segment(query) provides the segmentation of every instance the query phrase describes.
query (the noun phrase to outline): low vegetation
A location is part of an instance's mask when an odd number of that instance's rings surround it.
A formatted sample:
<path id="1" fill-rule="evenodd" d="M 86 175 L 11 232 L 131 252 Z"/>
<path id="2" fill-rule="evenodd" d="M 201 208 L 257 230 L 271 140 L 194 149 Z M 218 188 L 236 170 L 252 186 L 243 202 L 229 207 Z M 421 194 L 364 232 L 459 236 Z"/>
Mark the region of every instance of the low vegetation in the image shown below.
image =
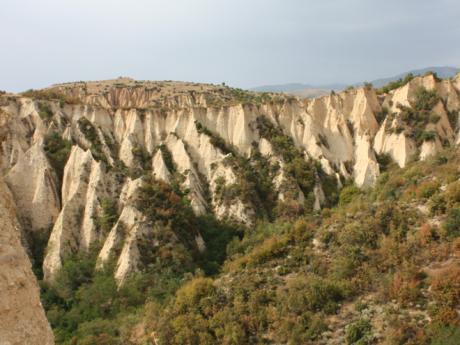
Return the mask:
<path id="1" fill-rule="evenodd" d="M 223 154 L 227 154 L 232 153 L 236 156 L 235 149 L 226 143 L 224 139 L 217 134 L 213 132 L 206 127 L 198 121 L 195 121 L 195 125 L 196 129 L 199 134 L 203 134 L 209 137 L 210 141 L 212 145 L 220 150 Z"/>
<path id="2" fill-rule="evenodd" d="M 107 235 L 117 220 L 119 215 L 118 214 L 117 205 L 116 200 L 107 197 L 102 199 L 101 203 L 101 207 L 100 216 L 96 222 L 99 227 L 104 235 Z"/>
<path id="3" fill-rule="evenodd" d="M 142 266 L 140 272 L 133 275 L 119 289 L 113 275 L 116 263 L 111 261 L 99 269 L 95 269 L 97 256 L 100 249 L 97 245 L 87 252 L 68 257 L 52 285 L 41 282 L 42 301 L 59 344 L 130 344 L 132 327 L 141 319 L 146 311 L 145 305 L 163 309 L 172 300 L 177 289 L 195 276 L 215 275 L 226 258 L 226 246 L 234 237 L 242 234 L 240 229 L 216 220 L 211 216 L 196 217 L 183 195 L 178 195 L 164 182 L 147 179 L 143 188 L 136 206 L 148 216 L 148 220 L 155 229 L 150 237 L 141 238 L 138 243 Z M 109 231 L 118 217 L 114 200 L 103 199 L 101 203 L 101 215 L 96 222 L 104 232 Z M 207 245 L 206 251 L 201 253 L 196 249 L 195 238 L 199 229 Z"/>
<path id="4" fill-rule="evenodd" d="M 58 176 L 59 181 L 62 181 L 64 169 L 65 165 L 70 154 L 71 146 L 71 142 L 67 140 L 62 138 L 58 133 L 54 132 L 46 136 L 44 142 L 44 149 L 48 159 L 51 165 Z"/>
<path id="5" fill-rule="evenodd" d="M 195 130 L 209 138 L 210 143 L 225 156 L 222 164 L 235 174 L 235 183 L 228 184 L 224 177 L 215 179 L 217 202 L 230 204 L 238 200 L 255 209 L 256 221 L 252 228 L 217 220 L 212 214 L 194 215 L 187 192 L 181 188 L 182 178 L 166 145 L 157 146 L 174 181 L 170 184 L 151 178 L 152 156 L 141 147 L 135 147 L 132 153 L 139 163 L 143 184 L 133 205 L 146 216 L 140 223 L 152 230 L 136 239 L 139 258 L 138 272 L 131 275 L 120 288 L 113 276 L 117 264 L 112 258 L 102 268 L 96 265 L 100 243 L 86 253 L 70 255 L 52 284 L 41 283 L 43 303 L 59 344 L 71 345 L 136 344 L 176 345 L 183 344 L 305 344 L 326 343 L 332 339 L 342 344 L 373 344 L 384 341 L 389 344 L 457 344 L 460 340 L 458 309 L 460 305 L 460 270 L 457 263 L 460 250 L 460 152 L 454 149 L 446 150 L 423 162 L 412 162 L 402 170 L 385 154 L 376 156 L 382 172 L 374 189 L 359 189 L 349 181 L 343 181 L 343 188 L 338 192 L 336 179 L 325 175 L 317 161 L 308 159 L 281 127 L 262 115 L 254 122 L 262 139 L 269 141 L 275 160 L 260 154 L 258 143 L 253 143 L 251 157 L 245 157 L 216 133 L 197 121 Z M 437 139 L 430 127 L 441 119 L 432 113 L 439 100 L 435 93 L 419 87 L 411 107 L 401 107 L 401 128 L 419 144 Z M 70 143 L 53 133 L 44 140 L 47 157 L 61 179 L 64 166 L 70 152 Z M 116 198 L 102 198 L 95 222 L 103 235 L 113 228 L 119 216 Z M 96 159 L 106 161 L 102 140 L 105 134 L 83 117 L 77 123 Z M 224 87 L 222 93 L 231 92 L 238 102 L 258 104 L 254 97 L 267 97 Z M 315 188 L 321 185 L 327 199 L 322 210 L 313 211 Z M 287 177 L 281 187 L 284 199 L 279 201 L 274 180 L 281 172 Z M 112 168 L 124 178 L 130 174 L 122 162 L 117 161 Z M 411 75 L 382 89 L 387 92 L 410 81 Z M 44 254 L 44 246 L 37 246 L 33 254 L 40 263 Z M 385 107 L 377 117 L 379 124 L 390 113 Z M 318 136 L 318 144 L 326 148 L 330 145 L 325 137 Z M 47 121 L 48 110 L 43 108 L 41 117 Z M 204 250 L 197 244 L 202 237 L 206 246 Z"/>
<path id="6" fill-rule="evenodd" d="M 397 134 L 403 132 L 415 141 L 418 147 L 424 142 L 436 140 L 437 134 L 433 129 L 428 129 L 429 124 L 436 125 L 441 117 L 433 113 L 433 109 L 440 100 L 435 91 L 433 90 L 430 91 L 421 86 L 415 92 L 415 98 L 410 107 L 401 105 L 399 104 L 400 113 L 397 118 L 400 124 L 395 128 L 390 127 L 395 115 L 390 116 L 387 125 L 386 132 L 394 132 Z"/>
<path id="7" fill-rule="evenodd" d="M 51 108 L 49 103 L 41 101 L 37 103 L 38 109 L 38 113 L 41 119 L 47 124 L 52 120 L 53 116 L 53 112 Z"/>
<path id="8" fill-rule="evenodd" d="M 184 199 L 160 182 L 149 181 L 139 200 L 139 205 L 154 223 L 169 224 L 156 235 L 169 237 L 169 231 L 178 240 L 171 245 L 154 246 L 147 243 L 139 248 L 149 264 L 118 290 L 110 272 L 113 266 L 107 265 L 103 271 L 94 271 L 94 255 L 87 255 L 67 260 L 53 287 L 43 285 L 43 301 L 60 344 L 129 344 L 135 327 L 141 324 L 147 329 L 146 339 L 153 330 L 158 344 L 291 344 L 316 343 L 328 336 L 338 337 L 345 344 L 372 344 L 383 337 L 391 344 L 456 344 L 459 338 L 457 309 L 460 304 L 460 270 L 454 265 L 445 267 L 441 275 L 431 269 L 430 262 L 447 262 L 450 255 L 459 249 L 460 219 L 459 152 L 446 151 L 428 161 L 412 163 L 402 170 L 392 164 L 380 177 L 375 189 L 363 191 L 349 185 L 341 190 L 338 206 L 324 210 L 321 215 L 309 215 L 290 221 L 261 222 L 250 232 L 217 222 L 213 217 L 195 217 Z M 184 250 L 192 240 L 194 229 L 200 230 L 208 246 L 206 253 L 189 257 L 190 250 Z M 332 319 L 339 320 L 340 333 L 328 335 Z M 358 314 L 347 315 L 344 306 L 352 304 Z M 420 212 L 415 205 L 427 206 L 428 212 Z M 431 222 L 432 216 L 439 221 L 439 226 Z M 103 209 L 111 210 L 108 203 Z"/>
<path id="9" fill-rule="evenodd" d="M 81 117 L 77 122 L 79 129 L 89 143 L 91 152 L 94 158 L 98 161 L 102 161 L 107 163 L 107 158 L 103 150 L 103 145 L 98 133 L 98 129 L 85 117 Z"/>
<path id="10" fill-rule="evenodd" d="M 58 91 L 52 89 L 48 89 L 36 90 L 31 89 L 26 91 L 21 94 L 22 96 L 31 98 L 42 101 L 58 101 L 60 106 L 62 107 L 66 104 L 78 104 L 79 100 L 76 98 L 67 95 Z"/>
<path id="11" fill-rule="evenodd" d="M 292 138 L 282 132 L 282 128 L 275 126 L 266 116 L 259 116 L 257 119 L 257 126 L 260 136 L 270 142 L 276 155 L 283 158 L 285 162 L 284 170 L 298 186 L 306 198 L 306 204 L 300 207 L 306 211 L 312 211 L 314 197 L 313 193 L 313 189 L 316 183 L 320 181 L 323 188 L 329 205 L 334 205 L 337 201 L 337 187 L 335 178 L 330 177 L 322 171 L 321 166 L 315 162 L 306 158 L 304 153 L 294 145 Z M 298 195 L 290 195 L 291 200 L 295 200 Z M 327 141 L 323 137 L 323 145 L 327 147 Z M 292 209 L 292 204 L 290 205 L 283 205 Z M 279 210 L 284 207 L 281 204 Z"/>
<path id="12" fill-rule="evenodd" d="M 395 81 L 393 81 L 384 86 L 377 90 L 377 93 L 384 94 L 382 93 L 387 93 L 398 88 L 403 86 L 410 82 L 414 77 L 414 75 L 410 73 L 403 78 L 401 78 Z"/>

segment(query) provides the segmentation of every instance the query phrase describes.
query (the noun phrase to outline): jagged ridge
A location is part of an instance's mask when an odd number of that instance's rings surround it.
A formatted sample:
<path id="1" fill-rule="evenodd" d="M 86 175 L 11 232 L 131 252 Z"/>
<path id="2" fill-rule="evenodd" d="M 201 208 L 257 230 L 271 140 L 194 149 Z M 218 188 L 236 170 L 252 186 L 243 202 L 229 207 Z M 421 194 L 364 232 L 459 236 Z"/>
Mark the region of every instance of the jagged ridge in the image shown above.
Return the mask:
<path id="1" fill-rule="evenodd" d="M 46 280 L 52 280 L 69 254 L 87 250 L 96 243 L 100 243 L 99 265 L 114 257 L 117 261 L 115 275 L 120 282 L 143 266 L 140 242 L 160 225 L 147 222 L 136 201 L 148 175 L 174 186 L 179 194 L 184 193 L 196 215 L 212 212 L 218 219 L 235 221 L 250 227 L 260 217 L 284 216 L 317 210 L 334 202 L 334 193 L 346 181 L 352 179 L 360 187 L 372 186 L 379 175 L 384 155 L 388 155 L 403 168 L 411 158 L 425 159 L 442 148 L 458 142 L 458 122 L 460 75 L 451 80 L 440 80 L 430 74 L 412 80 L 405 85 L 386 94 L 378 94 L 371 88 L 353 89 L 312 100 L 304 100 L 273 94 L 256 94 L 219 86 L 172 82 L 141 82 L 125 79 L 99 82 L 63 84 L 21 95 L 5 95 L 1 97 L 1 169 L 18 205 L 22 224 L 29 234 L 50 234 L 43 267 Z M 101 231 L 100 219 L 104 217 L 104 199 L 115 200 L 117 219 L 107 231 Z M 205 244 L 198 231 L 193 230 L 191 246 L 204 251 Z M 50 137 L 63 139 L 54 151 L 50 152 Z M 426 98 L 432 100 L 427 104 L 417 105 Z M 62 162 L 63 172 L 55 163 Z"/>

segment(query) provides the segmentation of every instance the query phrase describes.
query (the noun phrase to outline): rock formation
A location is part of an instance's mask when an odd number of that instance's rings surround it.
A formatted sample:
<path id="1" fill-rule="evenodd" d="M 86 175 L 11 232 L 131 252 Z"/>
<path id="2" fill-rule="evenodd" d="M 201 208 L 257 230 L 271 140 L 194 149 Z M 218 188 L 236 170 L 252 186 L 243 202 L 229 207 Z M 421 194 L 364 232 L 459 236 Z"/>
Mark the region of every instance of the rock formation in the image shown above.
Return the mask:
<path id="1" fill-rule="evenodd" d="M 17 211 L 13 196 L 4 182 L 0 177 L 0 263 L 1 267 L 0 276 L 0 344 L 5 345 L 49 345 L 54 344 L 54 337 L 40 302 L 39 289 L 36 279 L 32 271 L 30 262 L 25 250 L 21 243 L 21 234 L 20 225 L 17 216 Z"/>
<path id="2" fill-rule="evenodd" d="M 51 229 L 44 266 L 45 279 L 52 281 L 68 255 L 89 249 L 94 245 L 100 248 L 98 266 L 115 257 L 116 265 L 115 277 L 121 282 L 130 274 L 140 268 L 138 241 L 144 236 L 149 236 L 159 224 L 152 224 L 135 202 L 145 177 L 152 177 L 180 189 L 186 196 L 196 216 L 212 212 L 218 219 L 227 219 L 251 226 L 267 202 L 248 192 L 248 186 L 261 181 L 261 166 L 265 166 L 273 185 L 270 192 L 275 193 L 274 204 L 281 206 L 290 202 L 312 212 L 328 204 L 327 188 L 338 188 L 347 180 L 352 180 L 359 186 L 365 188 L 373 185 L 380 174 L 382 159 L 388 156 L 402 167 L 411 159 L 425 159 L 444 147 L 459 142 L 458 122 L 460 75 L 450 80 L 439 80 L 431 74 L 416 79 L 384 95 L 369 87 L 353 89 L 311 100 L 303 100 L 288 96 L 251 93 L 220 86 L 173 82 L 143 82 L 126 79 L 96 82 L 60 84 L 50 88 L 19 95 L 6 94 L 0 98 L 1 172 L 12 193 L 25 234 L 36 232 L 46 233 Z M 104 202 L 108 198 L 115 206 L 117 219 L 107 231 L 102 229 L 101 220 L 105 215 Z M 195 249 L 203 250 L 205 245 L 199 233 L 193 233 Z M 299 159 L 309 164 L 299 165 Z"/>

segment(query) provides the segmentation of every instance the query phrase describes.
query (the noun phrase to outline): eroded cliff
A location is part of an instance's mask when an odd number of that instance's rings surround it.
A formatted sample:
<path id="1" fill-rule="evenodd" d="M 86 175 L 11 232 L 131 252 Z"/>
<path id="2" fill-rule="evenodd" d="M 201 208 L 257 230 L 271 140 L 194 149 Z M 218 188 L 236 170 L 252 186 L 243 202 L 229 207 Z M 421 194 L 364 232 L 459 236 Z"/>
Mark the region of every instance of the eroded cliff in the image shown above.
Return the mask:
<path id="1" fill-rule="evenodd" d="M 1 177 L 0 180 L 0 263 L 1 267 L 0 276 L 0 343 L 4 345 L 33 345 L 37 344 L 49 345 L 54 344 L 54 338 L 40 301 L 39 288 L 28 257 L 21 241 L 21 227 L 16 216 L 17 212 L 16 206 L 11 193 Z"/>
<path id="2" fill-rule="evenodd" d="M 188 202 L 196 216 L 213 213 L 218 219 L 237 222 L 250 227 L 258 219 L 286 213 L 313 212 L 334 203 L 334 192 L 350 179 L 363 188 L 372 186 L 380 173 L 381 165 L 390 158 L 402 167 L 412 159 L 425 159 L 443 147 L 458 143 L 459 76 L 450 80 L 440 80 L 430 74 L 415 79 L 385 95 L 369 87 L 354 89 L 311 100 L 304 100 L 273 94 L 257 94 L 219 86 L 173 82 L 142 82 L 129 79 L 56 85 L 48 89 L 17 95 L 8 94 L 1 97 L 1 170 L 18 206 L 18 213 L 26 237 L 37 235 L 49 236 L 43 267 L 46 280 L 52 281 L 68 255 L 96 248 L 99 252 L 98 266 L 115 259 L 115 275 L 119 282 L 145 265 L 146 240 L 153 247 L 161 246 L 160 232 L 169 226 L 160 213 L 152 217 L 147 205 L 139 202 L 139 196 L 152 191 L 152 181 L 162 181 Z M 196 227 L 178 230 L 172 226 L 174 240 L 185 244 L 190 251 L 204 251 L 206 245 Z M 160 186 L 153 192 L 168 196 L 173 194 Z"/>

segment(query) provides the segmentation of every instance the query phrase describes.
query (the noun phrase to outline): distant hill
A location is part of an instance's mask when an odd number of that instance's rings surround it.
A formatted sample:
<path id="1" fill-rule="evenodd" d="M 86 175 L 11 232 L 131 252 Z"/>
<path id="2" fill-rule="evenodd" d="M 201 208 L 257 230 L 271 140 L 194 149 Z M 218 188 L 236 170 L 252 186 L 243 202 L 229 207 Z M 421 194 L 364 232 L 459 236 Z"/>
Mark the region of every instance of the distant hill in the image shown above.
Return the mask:
<path id="1" fill-rule="evenodd" d="M 326 90 L 339 90 L 343 89 L 348 85 L 344 84 L 329 84 L 317 85 L 298 83 L 287 83 L 289 84 L 268 85 L 256 87 L 250 89 L 251 91 L 264 92 L 294 92 L 303 90 L 307 89 Z"/>
<path id="2" fill-rule="evenodd" d="M 403 78 L 410 73 L 416 76 L 422 75 L 430 71 L 436 73 L 438 77 L 443 78 L 449 78 L 454 76 L 458 73 L 460 73 L 460 68 L 444 66 L 445 67 L 430 67 L 408 71 L 389 78 L 384 78 L 378 79 L 371 81 L 374 87 L 381 87 L 393 81 Z M 363 83 L 359 83 L 356 85 L 360 85 Z"/>
<path id="3" fill-rule="evenodd" d="M 351 84 L 340 83 L 319 85 L 298 83 L 286 83 L 288 84 L 266 85 L 252 88 L 251 91 L 264 92 L 275 92 L 284 93 L 305 98 L 310 98 L 319 97 L 328 94 L 332 90 L 339 91 L 344 89 Z M 445 66 L 441 67 L 427 67 L 427 68 L 411 70 L 391 77 L 377 79 L 370 81 L 374 87 L 379 88 L 393 81 L 403 78 L 408 74 L 411 73 L 415 76 L 422 75 L 430 71 L 435 72 L 439 78 L 449 78 L 454 76 L 458 73 L 460 73 L 460 68 Z M 353 84 L 353 86 L 359 86 L 364 84 L 365 81 Z"/>
<path id="4" fill-rule="evenodd" d="M 257 87 L 250 89 L 251 91 L 262 92 L 270 92 L 285 93 L 290 95 L 297 96 L 303 98 L 314 98 L 323 96 L 328 94 L 332 91 L 330 90 L 339 91 L 344 89 L 348 86 L 345 84 L 336 84 L 314 85 L 298 83 L 288 83 L 290 84 L 268 85 Z"/>

